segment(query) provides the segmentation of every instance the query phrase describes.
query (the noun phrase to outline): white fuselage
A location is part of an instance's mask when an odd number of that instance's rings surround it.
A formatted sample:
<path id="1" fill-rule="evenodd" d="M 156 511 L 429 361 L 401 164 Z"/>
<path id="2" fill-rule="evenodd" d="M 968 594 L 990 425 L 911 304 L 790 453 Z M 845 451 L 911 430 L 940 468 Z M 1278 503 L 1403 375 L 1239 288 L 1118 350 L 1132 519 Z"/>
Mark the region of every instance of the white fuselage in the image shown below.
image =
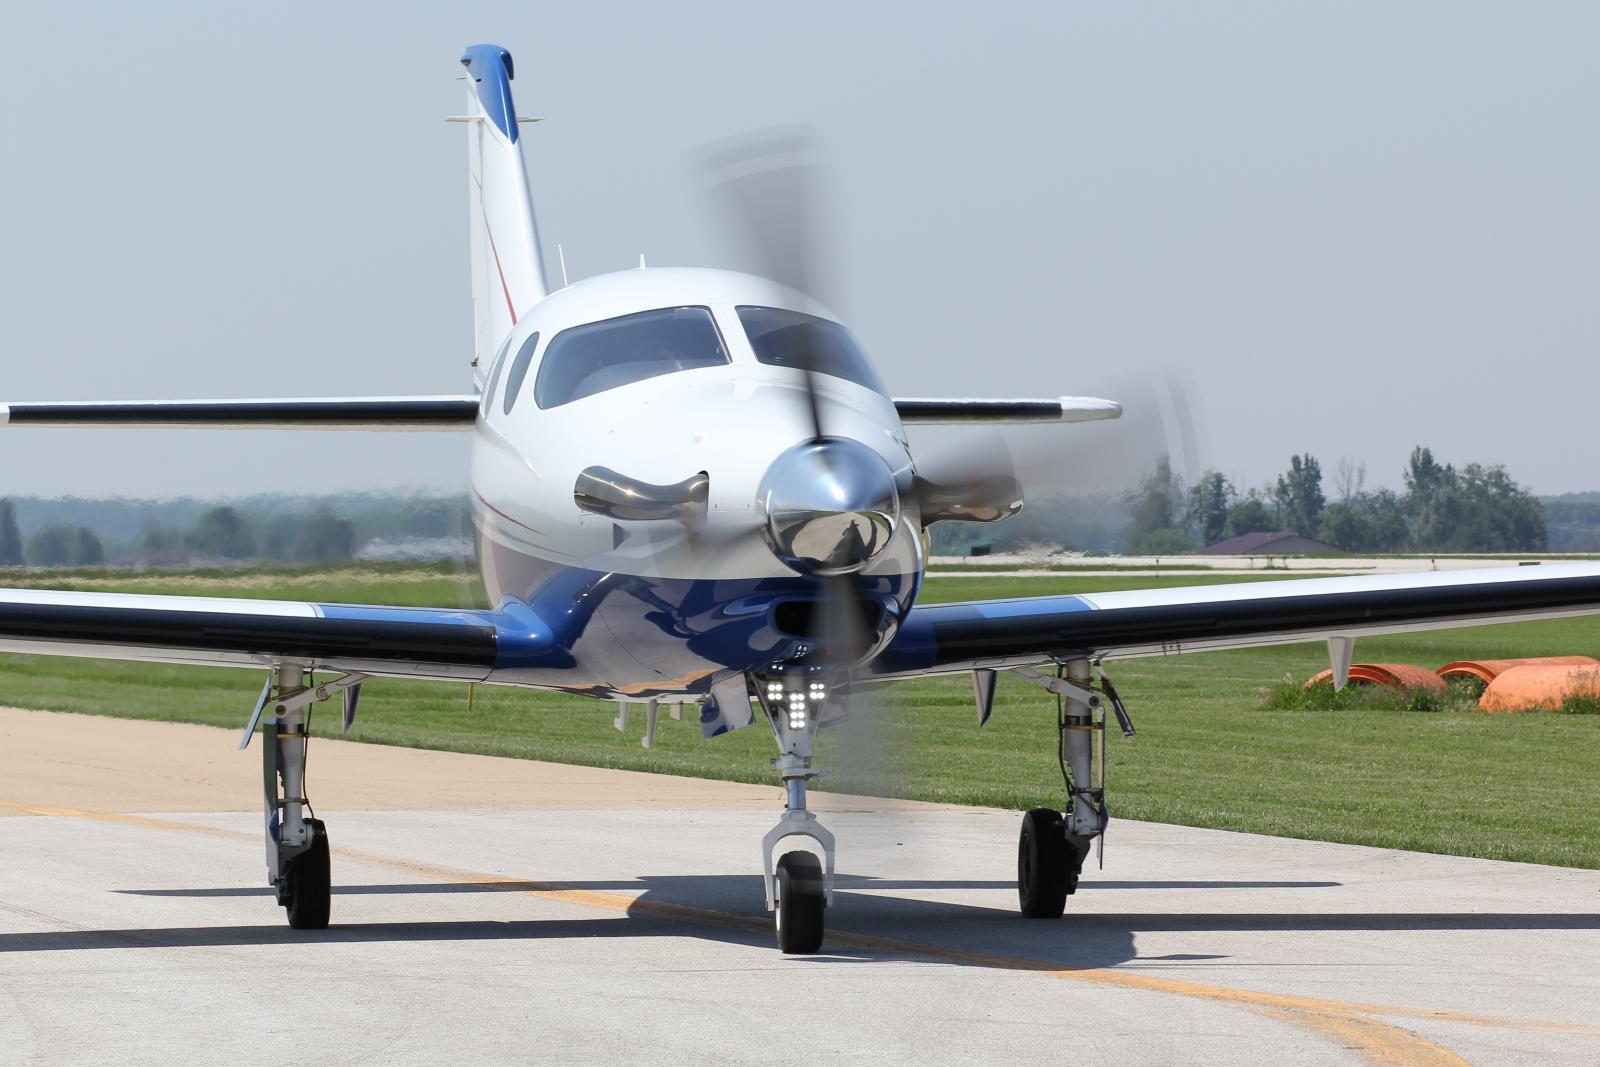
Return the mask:
<path id="1" fill-rule="evenodd" d="M 817 596 L 816 580 L 791 569 L 773 553 L 757 488 L 777 456 L 814 435 L 804 371 L 758 362 L 737 314 L 738 307 L 780 308 L 834 320 L 829 312 L 793 290 L 753 276 L 711 269 L 640 269 L 592 278 L 553 293 L 520 318 L 489 372 L 472 452 L 471 480 L 486 589 L 494 605 L 513 597 L 543 614 L 557 608 L 569 626 L 576 668 L 560 684 L 621 695 L 703 694 L 716 673 L 751 668 L 781 655 L 802 636 L 773 627 L 774 604 Z M 640 312 L 679 307 L 708 309 L 726 351 L 727 363 L 670 372 L 541 408 L 534 388 L 547 347 L 565 330 Z M 693 530 L 673 519 L 622 522 L 578 508 L 573 489 L 580 472 L 598 464 L 643 482 L 667 485 L 706 471 L 710 488 L 703 525 Z M 832 374 L 816 374 L 815 383 L 822 426 L 827 436 L 852 439 L 875 452 L 903 486 L 912 476 L 905 435 L 891 398 Z M 888 548 L 851 579 L 866 594 L 908 609 L 921 577 L 920 522 L 910 493 Z M 540 337 L 518 382 L 506 367 L 535 332 Z M 897 611 L 890 610 L 884 626 L 891 631 Z M 507 414 L 506 395 L 518 391 Z"/>

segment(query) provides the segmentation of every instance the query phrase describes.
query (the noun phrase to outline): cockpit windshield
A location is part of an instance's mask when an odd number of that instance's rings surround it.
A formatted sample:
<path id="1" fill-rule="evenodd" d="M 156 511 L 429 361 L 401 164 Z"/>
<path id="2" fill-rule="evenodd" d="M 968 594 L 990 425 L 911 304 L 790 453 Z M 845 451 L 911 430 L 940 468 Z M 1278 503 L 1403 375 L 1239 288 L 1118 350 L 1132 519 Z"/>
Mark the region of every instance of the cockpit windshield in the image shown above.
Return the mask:
<path id="1" fill-rule="evenodd" d="M 728 364 L 729 359 L 712 316 L 707 307 L 684 306 L 642 312 L 570 328 L 550 339 L 535 380 L 535 402 L 540 409 L 556 407 L 607 390 L 673 372 Z"/>
<path id="2" fill-rule="evenodd" d="M 755 306 L 740 306 L 736 310 L 757 359 L 765 365 L 803 369 L 844 379 L 884 395 L 886 391 L 854 335 L 840 323 L 788 310 Z"/>

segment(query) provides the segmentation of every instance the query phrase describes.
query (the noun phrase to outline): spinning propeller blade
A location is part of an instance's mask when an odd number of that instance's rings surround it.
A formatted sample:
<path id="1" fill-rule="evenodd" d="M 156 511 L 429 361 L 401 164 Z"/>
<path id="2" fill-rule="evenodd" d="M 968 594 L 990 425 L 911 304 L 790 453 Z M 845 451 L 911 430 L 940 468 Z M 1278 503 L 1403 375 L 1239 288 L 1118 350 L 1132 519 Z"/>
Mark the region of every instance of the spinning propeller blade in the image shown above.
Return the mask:
<path id="1" fill-rule="evenodd" d="M 929 487 L 922 492 L 925 509 L 931 501 L 935 515 L 944 513 L 967 492 L 968 518 L 985 519 L 1005 517 L 984 511 L 1006 497 L 1009 486 L 1017 486 L 1023 498 L 1038 498 L 1054 492 L 1124 492 L 1132 489 L 1165 457 L 1175 475 L 1192 486 L 1202 472 L 1202 433 L 1185 379 L 1175 372 L 1143 379 L 1094 385 L 1096 390 L 1122 401 L 1125 413 L 1119 420 L 1086 423 L 1067 428 L 1051 426 L 945 430 L 915 428 L 911 431 L 918 478 Z"/>
<path id="2" fill-rule="evenodd" d="M 708 205 L 715 225 L 739 252 L 739 258 L 750 263 L 752 271 L 818 300 L 828 240 L 823 204 L 825 175 L 821 142 L 814 132 L 801 127 L 763 131 L 708 146 L 698 154 L 698 169 L 705 184 Z M 815 368 L 805 367 L 805 400 L 812 441 L 825 436 Z"/>
<path id="3" fill-rule="evenodd" d="M 949 434 L 914 460 L 915 478 L 900 494 L 913 494 L 926 522 L 947 519 L 993 521 L 1017 513 L 1025 494 L 1060 489 L 1131 489 L 1163 456 L 1190 484 L 1199 476 L 1198 439 L 1186 388 L 1180 379 L 1171 375 L 1122 389 L 1097 387 L 1095 382 L 1072 382 L 1074 391 L 1117 398 L 1127 412 L 1121 420 L 1090 425 Z M 734 262 L 814 299 L 824 298 L 835 260 L 827 254 L 837 211 L 829 210 L 822 147 L 813 131 L 789 127 L 707 146 L 695 159 L 713 222 L 736 251 Z M 899 791 L 893 778 L 899 761 L 893 724 L 874 687 L 850 685 L 854 673 L 873 651 L 876 635 L 866 618 L 854 576 L 813 569 L 817 597 L 809 626 L 816 639 L 807 661 L 824 666 L 832 686 L 847 696 L 848 713 L 841 729 L 835 730 L 832 759 L 845 787 L 889 796 Z M 813 444 L 830 440 L 815 363 L 804 365 L 804 422 Z"/>

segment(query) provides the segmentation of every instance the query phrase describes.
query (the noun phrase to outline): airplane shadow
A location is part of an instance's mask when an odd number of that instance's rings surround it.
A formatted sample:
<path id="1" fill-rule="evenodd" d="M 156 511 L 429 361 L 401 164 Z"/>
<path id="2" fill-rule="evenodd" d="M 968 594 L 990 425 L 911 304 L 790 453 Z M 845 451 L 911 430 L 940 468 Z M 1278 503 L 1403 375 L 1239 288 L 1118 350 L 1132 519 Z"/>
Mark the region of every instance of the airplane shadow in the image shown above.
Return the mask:
<path id="1" fill-rule="evenodd" d="M 915 898 L 861 890 L 990 891 L 1011 889 L 1010 881 L 896 880 L 841 875 L 829 930 L 861 935 L 810 959 L 869 962 L 927 959 L 928 954 L 894 942 L 931 946 L 936 951 L 982 954 L 972 965 L 1078 968 L 1104 967 L 1148 961 L 1226 961 L 1230 956 L 1203 951 L 1139 957 L 1136 936 L 1151 933 L 1329 932 L 1563 930 L 1600 930 L 1600 913 L 1243 912 L 1179 911 L 1106 913 L 1072 909 L 1084 896 L 1070 899 L 1068 915 L 1060 921 L 1028 921 L 1007 907 Z M 65 930 L 0 934 L 0 952 L 343 943 L 462 942 L 501 940 L 541 941 L 582 938 L 687 936 L 736 945 L 769 946 L 773 940 L 761 902 L 760 878 L 752 875 L 647 876 L 637 880 L 560 882 L 561 888 L 631 892 L 643 889 L 625 915 L 574 918 L 339 923 L 337 901 L 334 926 L 322 931 L 292 931 L 278 918 L 260 925 L 157 927 L 137 929 Z M 549 889 L 550 882 L 429 882 L 341 886 L 334 890 L 337 897 L 496 893 Z M 1084 882 L 1082 890 L 1126 888 L 1194 889 L 1332 888 L 1331 882 Z M 260 897 L 270 909 L 270 889 L 249 887 L 119 890 L 127 896 L 207 898 Z M 1200 941 L 1193 948 L 1217 947 Z"/>
<path id="2" fill-rule="evenodd" d="M 403 895 L 441 893 L 455 894 L 481 892 L 489 893 L 534 891 L 546 887 L 549 883 L 509 881 L 473 883 L 406 883 L 334 886 L 334 895 Z M 1078 890 L 1135 889 L 1260 889 L 1335 888 L 1344 884 L 1336 881 L 1262 881 L 1171 880 L 1167 881 L 1083 881 Z M 836 876 L 836 886 L 842 890 L 1010 890 L 1016 884 L 1010 880 L 904 880 L 840 874 Z M 271 896 L 272 890 L 265 886 L 169 889 L 117 890 L 120 894 L 157 897 L 228 897 Z M 642 884 L 638 879 L 603 881 L 562 881 L 565 888 L 615 891 L 637 890 Z"/>

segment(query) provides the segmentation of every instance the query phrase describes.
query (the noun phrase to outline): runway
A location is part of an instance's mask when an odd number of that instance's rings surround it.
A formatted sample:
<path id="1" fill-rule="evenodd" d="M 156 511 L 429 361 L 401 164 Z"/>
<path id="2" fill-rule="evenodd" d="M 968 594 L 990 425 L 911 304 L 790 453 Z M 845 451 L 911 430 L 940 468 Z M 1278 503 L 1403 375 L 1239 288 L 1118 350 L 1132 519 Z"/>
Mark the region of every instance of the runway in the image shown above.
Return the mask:
<path id="1" fill-rule="evenodd" d="M 1062 921 L 1020 919 L 1013 889 L 1016 813 L 818 796 L 840 841 L 841 880 L 823 956 L 787 959 L 776 951 L 760 895 L 758 840 L 778 814 L 779 789 L 327 741 L 313 743 L 308 784 L 334 848 L 334 926 L 314 934 L 289 931 L 263 880 L 258 754 L 236 752 L 237 734 L 198 727 L 0 709 L 0 930 L 0 1045 L 7 1063 L 226 1061 L 243 1063 L 634 1062 L 1203 1063 L 1595 1063 L 1600 1051 L 1600 872 L 1443 857 L 1126 821 L 1113 823 L 1102 870 L 1090 871 Z"/>

